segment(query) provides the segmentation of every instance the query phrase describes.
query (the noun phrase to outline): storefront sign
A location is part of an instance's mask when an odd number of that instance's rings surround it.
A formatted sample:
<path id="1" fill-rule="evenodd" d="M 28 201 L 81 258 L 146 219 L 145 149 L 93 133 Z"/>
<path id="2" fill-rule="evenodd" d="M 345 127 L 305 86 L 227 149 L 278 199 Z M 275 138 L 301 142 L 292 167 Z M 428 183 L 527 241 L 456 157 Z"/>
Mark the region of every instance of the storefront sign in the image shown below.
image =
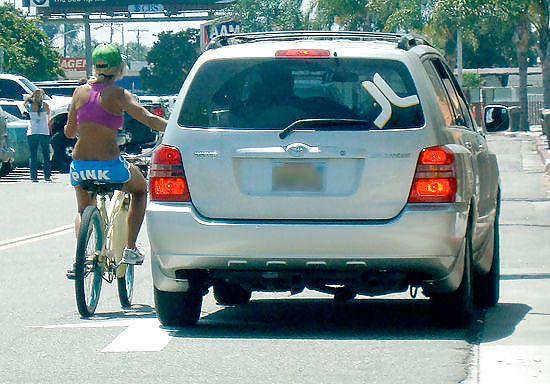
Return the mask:
<path id="1" fill-rule="evenodd" d="M 86 69 L 86 59 L 84 58 L 61 58 L 60 64 L 61 68 L 65 70 L 66 71 L 85 71 Z"/>

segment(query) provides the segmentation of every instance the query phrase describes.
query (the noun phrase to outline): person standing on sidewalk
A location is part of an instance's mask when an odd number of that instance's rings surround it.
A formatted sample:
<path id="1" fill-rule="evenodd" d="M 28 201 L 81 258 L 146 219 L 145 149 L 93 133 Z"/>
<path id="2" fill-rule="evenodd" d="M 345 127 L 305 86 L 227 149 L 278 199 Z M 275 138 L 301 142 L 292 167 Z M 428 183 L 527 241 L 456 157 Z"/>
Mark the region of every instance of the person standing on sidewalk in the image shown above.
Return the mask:
<path id="1" fill-rule="evenodd" d="M 38 183 L 38 148 L 40 146 L 43 160 L 43 171 L 45 181 L 51 181 L 51 166 L 49 142 L 50 140 L 50 125 L 51 113 L 48 104 L 44 102 L 44 98 L 45 94 L 43 90 L 37 88 L 32 95 L 25 100 L 24 105 L 30 116 L 30 123 L 27 132 L 27 138 L 30 151 L 30 158 L 29 163 L 31 180 Z"/>

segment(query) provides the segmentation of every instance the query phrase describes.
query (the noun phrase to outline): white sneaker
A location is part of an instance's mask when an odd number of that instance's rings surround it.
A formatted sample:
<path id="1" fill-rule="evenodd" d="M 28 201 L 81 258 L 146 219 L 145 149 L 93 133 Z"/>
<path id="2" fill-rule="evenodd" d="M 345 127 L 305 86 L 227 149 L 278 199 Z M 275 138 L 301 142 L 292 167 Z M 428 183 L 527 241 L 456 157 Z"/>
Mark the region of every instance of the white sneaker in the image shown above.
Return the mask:
<path id="1" fill-rule="evenodd" d="M 137 248 L 131 249 L 126 247 L 123 252 L 123 257 L 120 263 L 136 265 L 140 265 L 143 264 L 144 258 L 145 256 L 142 250 L 136 247 Z"/>

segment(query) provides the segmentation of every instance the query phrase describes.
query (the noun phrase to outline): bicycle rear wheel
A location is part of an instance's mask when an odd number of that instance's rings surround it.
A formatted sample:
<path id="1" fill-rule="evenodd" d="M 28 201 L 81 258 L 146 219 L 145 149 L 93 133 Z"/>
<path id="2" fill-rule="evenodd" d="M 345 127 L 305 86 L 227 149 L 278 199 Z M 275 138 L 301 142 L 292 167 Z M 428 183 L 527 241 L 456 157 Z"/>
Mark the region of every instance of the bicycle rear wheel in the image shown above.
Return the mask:
<path id="1" fill-rule="evenodd" d="M 126 265 L 126 271 L 123 277 L 117 277 L 117 283 L 119 299 L 121 306 L 124 308 L 130 307 L 132 302 L 134 282 L 134 265 Z"/>
<path id="2" fill-rule="evenodd" d="M 128 235 L 128 210 L 131 198 L 129 194 L 118 190 L 113 196 L 109 210 L 109 215 L 111 224 L 109 230 L 107 247 L 108 246 L 115 258 L 116 263 L 119 264 L 116 270 L 117 284 L 119 299 L 120 303 L 123 308 L 127 308 L 131 306 L 134 283 L 134 265 L 120 264 L 123 254 L 124 249 L 127 243 Z"/>
<path id="3" fill-rule="evenodd" d="M 99 261 L 99 255 L 102 249 L 104 240 L 101 217 L 98 208 L 91 206 L 87 206 L 83 212 L 77 242 L 77 246 L 75 266 L 75 292 L 77 305 L 79 313 L 84 317 L 92 317 L 95 311 L 99 300 L 102 285 L 103 275 L 103 268 Z"/>

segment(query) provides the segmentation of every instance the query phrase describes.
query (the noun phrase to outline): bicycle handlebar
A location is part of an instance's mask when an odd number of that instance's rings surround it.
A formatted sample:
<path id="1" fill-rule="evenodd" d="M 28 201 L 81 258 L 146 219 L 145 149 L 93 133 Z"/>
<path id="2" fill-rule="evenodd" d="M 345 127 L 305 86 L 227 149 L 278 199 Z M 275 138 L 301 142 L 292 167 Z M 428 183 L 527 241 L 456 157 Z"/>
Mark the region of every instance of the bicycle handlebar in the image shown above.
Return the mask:
<path id="1" fill-rule="evenodd" d="M 138 154 L 131 154 L 123 152 L 121 155 L 128 161 L 132 163 L 136 162 L 140 160 L 144 160 L 152 155 L 152 154 L 157 147 L 161 144 L 162 140 L 162 133 L 159 133 L 159 134 L 155 143 L 151 148 Z"/>

